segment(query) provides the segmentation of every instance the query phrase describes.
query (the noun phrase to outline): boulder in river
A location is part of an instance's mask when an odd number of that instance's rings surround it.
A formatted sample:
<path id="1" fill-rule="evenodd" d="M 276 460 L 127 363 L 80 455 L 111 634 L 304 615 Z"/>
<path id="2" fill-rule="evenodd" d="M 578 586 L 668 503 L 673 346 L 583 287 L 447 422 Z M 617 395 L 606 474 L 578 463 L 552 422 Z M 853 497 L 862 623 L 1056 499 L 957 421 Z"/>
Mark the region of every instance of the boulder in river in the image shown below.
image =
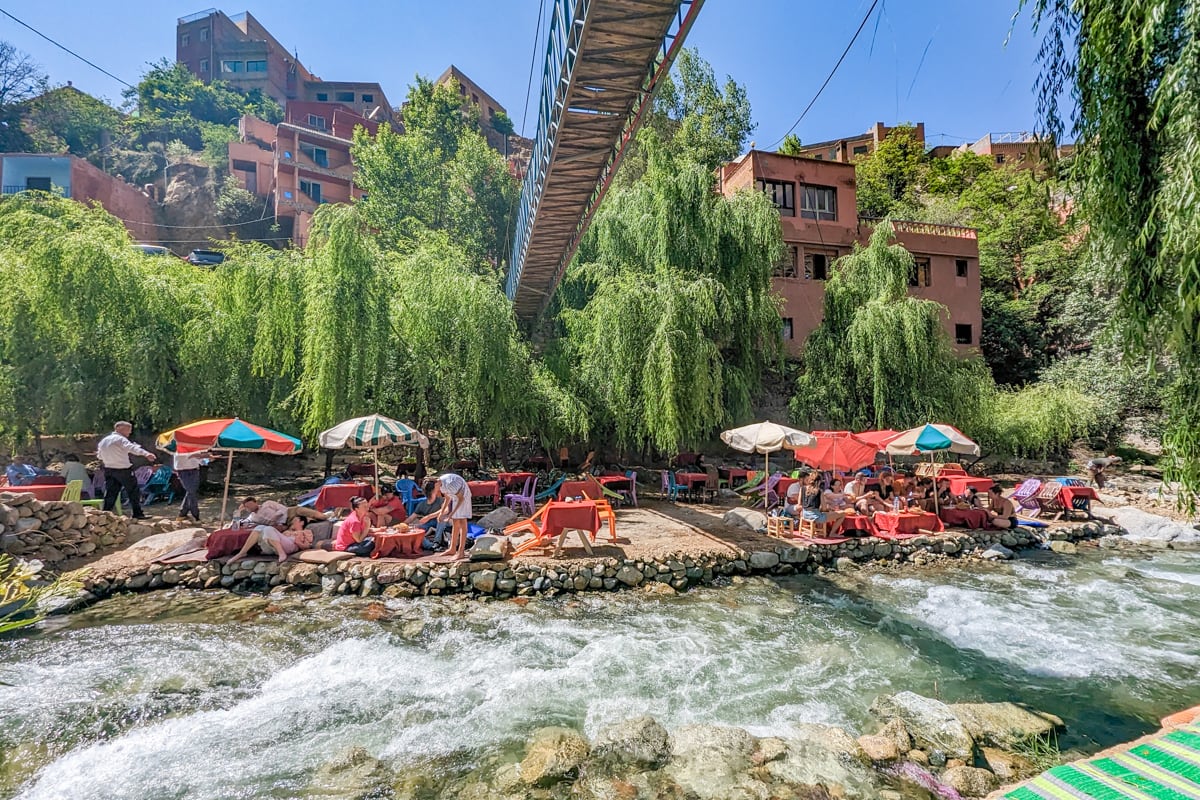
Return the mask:
<path id="1" fill-rule="evenodd" d="M 526 745 L 525 757 L 520 764 L 522 782 L 530 786 L 549 786 L 563 779 L 573 778 L 588 756 L 590 748 L 586 739 L 578 732 L 567 728 L 547 727 L 535 731 Z"/>
<path id="2" fill-rule="evenodd" d="M 1169 547 L 1200 547 L 1200 532 L 1192 525 L 1149 513 L 1133 507 L 1118 507 L 1108 512 L 1114 522 L 1127 531 L 1125 538 L 1129 541 L 1141 544 L 1156 544 Z"/>
<path id="3" fill-rule="evenodd" d="M 745 795 L 750 787 L 746 783 L 762 784 L 746 774 L 752 765 L 752 756 L 757 748 L 755 737 L 741 728 L 698 724 L 684 726 L 676 730 L 673 737 L 671 760 L 665 768 L 666 773 L 689 795 L 704 800 L 716 800 Z"/>
<path id="4" fill-rule="evenodd" d="M 962 795 L 968 797 L 983 797 L 996 788 L 998 784 L 996 776 L 987 770 L 963 765 L 952 767 L 941 774 L 941 781 Z"/>
<path id="5" fill-rule="evenodd" d="M 910 692 L 902 692 L 894 695 L 877 698 L 870 711 L 881 720 L 901 719 L 918 747 L 932 753 L 938 752 L 948 758 L 960 758 L 967 762 L 973 760 L 974 740 L 963 724 L 945 703 Z"/>
<path id="6" fill-rule="evenodd" d="M 809 787 L 819 784 L 837 788 L 832 794 L 850 797 L 873 798 L 878 796 L 877 775 L 866 766 L 866 757 L 860 745 L 845 731 L 837 727 L 818 724 L 801 723 L 792 725 L 793 733 L 785 740 L 786 750 L 783 755 L 764 765 L 762 769 L 775 783 L 791 787 Z"/>
<path id="7" fill-rule="evenodd" d="M 968 732 L 976 742 L 1010 750 L 1035 739 L 1045 739 L 1055 732 L 1064 728 L 1064 722 L 1059 718 L 1051 714 L 1035 711 L 1011 702 L 992 703 L 969 703 L 953 704 L 949 706 L 951 713 L 960 720 Z"/>
<path id="8" fill-rule="evenodd" d="M 603 767 L 629 767 L 641 769 L 657 769 L 669 759 L 671 752 L 670 740 L 666 729 L 651 716 L 643 716 L 606 726 L 599 731 L 592 749 L 592 762 Z"/>
<path id="9" fill-rule="evenodd" d="M 344 800 L 367 800 L 371 798 L 388 796 L 391 792 L 394 775 L 386 765 L 362 747 L 353 747 L 343 751 L 318 769 L 310 784 L 308 796 Z"/>

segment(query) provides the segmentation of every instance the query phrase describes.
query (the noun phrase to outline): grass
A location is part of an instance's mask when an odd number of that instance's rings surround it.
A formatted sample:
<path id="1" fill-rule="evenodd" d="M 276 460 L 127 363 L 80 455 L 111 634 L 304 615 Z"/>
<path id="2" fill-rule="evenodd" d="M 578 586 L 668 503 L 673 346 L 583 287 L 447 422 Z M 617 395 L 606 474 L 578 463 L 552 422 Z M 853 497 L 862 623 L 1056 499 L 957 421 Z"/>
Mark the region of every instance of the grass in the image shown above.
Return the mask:
<path id="1" fill-rule="evenodd" d="M 1052 732 L 1044 737 L 1038 736 L 1027 738 L 1013 745 L 1012 751 L 1018 755 L 1028 760 L 1039 773 L 1062 763 L 1062 755 L 1058 743 L 1056 733 Z"/>

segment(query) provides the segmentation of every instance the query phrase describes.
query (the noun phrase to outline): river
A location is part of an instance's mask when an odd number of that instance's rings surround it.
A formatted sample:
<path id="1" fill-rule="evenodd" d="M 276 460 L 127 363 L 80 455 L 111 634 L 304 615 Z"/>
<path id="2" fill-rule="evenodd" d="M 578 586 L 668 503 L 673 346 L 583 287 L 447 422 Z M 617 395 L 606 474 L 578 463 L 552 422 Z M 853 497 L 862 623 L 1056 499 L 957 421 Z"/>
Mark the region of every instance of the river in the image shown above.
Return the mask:
<path id="1" fill-rule="evenodd" d="M 757 734 L 785 733 L 796 722 L 832 723 L 860 733 L 875 695 L 907 690 L 948 700 L 1017 700 L 1062 716 L 1070 728 L 1061 746 L 1089 751 L 1153 730 L 1158 716 L 1200 702 L 1200 647 L 1195 613 L 1200 607 L 1200 553 L 1092 551 L 1073 558 L 1037 552 L 1008 563 L 959 562 L 945 568 L 779 580 L 750 579 L 660 600 L 632 592 L 529 602 L 285 600 L 180 592 L 114 598 L 0 646 L 0 798 L 198 798 L 307 797 L 310 777 L 332 754 L 356 744 L 398 769 L 430 763 L 462 773 L 519 748 L 531 729 L 566 724 L 592 735 L 604 724 L 649 712 L 669 728 L 693 722 L 740 725 Z"/>

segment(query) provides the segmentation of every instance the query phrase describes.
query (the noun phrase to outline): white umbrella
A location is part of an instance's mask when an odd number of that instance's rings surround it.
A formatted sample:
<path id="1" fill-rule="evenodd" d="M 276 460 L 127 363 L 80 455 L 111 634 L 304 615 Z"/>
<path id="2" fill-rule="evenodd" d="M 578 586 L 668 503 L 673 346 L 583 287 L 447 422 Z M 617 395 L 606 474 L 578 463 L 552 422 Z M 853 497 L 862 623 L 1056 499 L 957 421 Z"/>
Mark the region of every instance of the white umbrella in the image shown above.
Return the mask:
<path id="1" fill-rule="evenodd" d="M 330 449 L 348 448 L 362 450 L 372 450 L 375 466 L 375 488 L 378 493 L 378 450 L 382 447 L 397 445 L 419 446 L 423 449 L 428 449 L 429 442 L 426 436 L 410 426 L 382 415 L 376 414 L 347 420 L 319 434 L 319 442 L 322 447 Z"/>
<path id="2" fill-rule="evenodd" d="M 905 431 L 886 445 L 886 452 L 892 455 L 915 455 L 925 452 L 929 452 L 932 465 L 934 452 L 950 452 L 978 456 L 981 452 L 978 445 L 953 426 L 942 424 L 928 424 Z M 937 494 L 935 485 L 935 511 L 937 508 Z"/>
<path id="3" fill-rule="evenodd" d="M 733 449 L 748 453 L 762 453 L 765 457 L 765 476 L 769 476 L 769 453 L 781 450 L 815 446 L 818 440 L 809 433 L 777 424 L 769 421 L 765 421 L 725 431 L 721 435 L 721 439 Z"/>

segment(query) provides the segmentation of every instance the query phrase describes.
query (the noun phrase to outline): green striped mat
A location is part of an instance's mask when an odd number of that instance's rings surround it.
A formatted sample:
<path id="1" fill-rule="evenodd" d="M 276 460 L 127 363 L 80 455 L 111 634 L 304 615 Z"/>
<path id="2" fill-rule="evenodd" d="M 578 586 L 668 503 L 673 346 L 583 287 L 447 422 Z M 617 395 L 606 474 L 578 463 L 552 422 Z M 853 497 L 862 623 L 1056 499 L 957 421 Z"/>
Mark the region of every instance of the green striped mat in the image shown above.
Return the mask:
<path id="1" fill-rule="evenodd" d="M 1200 725 L 1193 724 L 1111 756 L 1055 767 L 1004 795 L 1016 800 L 1200 800 Z"/>

